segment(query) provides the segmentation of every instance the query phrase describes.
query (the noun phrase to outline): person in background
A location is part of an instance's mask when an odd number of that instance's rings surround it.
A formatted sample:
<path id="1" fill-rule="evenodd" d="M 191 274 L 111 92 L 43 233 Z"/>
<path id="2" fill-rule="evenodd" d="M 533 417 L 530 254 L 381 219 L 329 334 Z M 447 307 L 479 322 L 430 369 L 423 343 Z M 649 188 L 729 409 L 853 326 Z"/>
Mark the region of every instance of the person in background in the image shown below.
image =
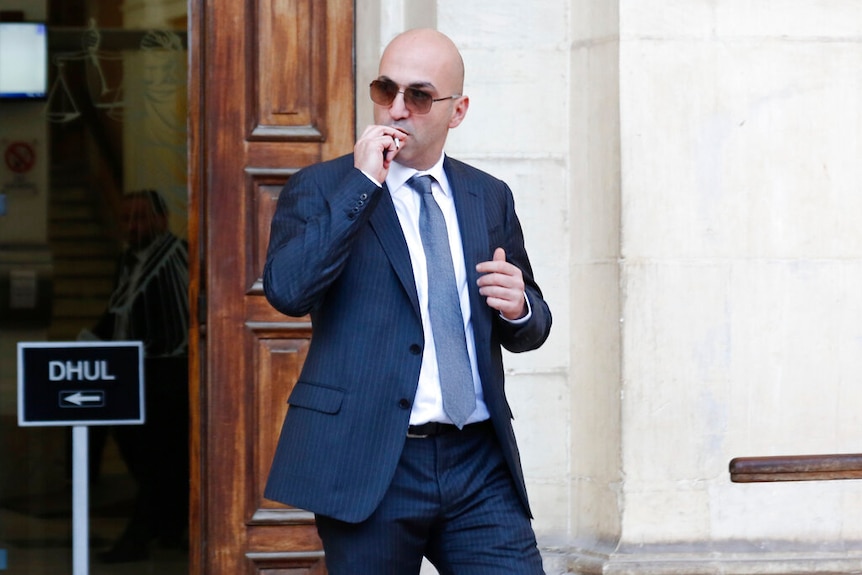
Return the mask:
<path id="1" fill-rule="evenodd" d="M 313 333 L 304 366 L 292 392 L 265 492 L 266 497 L 314 512 L 330 575 L 418 574 L 425 555 L 442 575 L 535 575 L 543 572 L 504 386 L 502 348 L 518 353 L 540 347 L 549 335 L 552 316 L 532 273 L 511 191 L 503 181 L 444 154 L 446 135 L 464 120 L 470 101 L 463 93 L 464 66 L 458 49 L 448 37 L 434 30 L 416 29 L 397 36 L 382 53 L 378 76 L 370 85 L 375 123 L 363 131 L 352 154 L 305 168 L 292 176 L 278 197 L 262 284 L 269 302 L 287 316 L 311 315 Z"/>
<path id="2" fill-rule="evenodd" d="M 188 431 L 189 419 L 187 346 L 189 321 L 187 243 L 169 231 L 167 205 L 163 197 L 155 190 L 141 190 L 125 195 L 123 205 L 123 222 L 127 246 L 121 258 L 116 284 L 106 310 L 91 331 L 98 340 L 142 340 L 144 348 L 145 421 L 143 425 L 115 426 L 111 430 L 122 458 L 135 481 L 137 489 L 132 515 L 124 531 L 111 548 L 98 556 L 104 563 L 114 563 L 148 559 L 153 539 L 169 547 L 184 546 L 187 526 L 189 479 Z"/>

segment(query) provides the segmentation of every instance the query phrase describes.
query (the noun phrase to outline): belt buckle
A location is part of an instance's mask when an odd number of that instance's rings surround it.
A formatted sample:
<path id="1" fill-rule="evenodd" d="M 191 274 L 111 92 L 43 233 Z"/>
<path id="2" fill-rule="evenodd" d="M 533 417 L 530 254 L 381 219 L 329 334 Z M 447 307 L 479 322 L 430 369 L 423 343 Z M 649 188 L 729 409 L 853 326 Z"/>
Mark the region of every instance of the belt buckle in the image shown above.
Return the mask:
<path id="1" fill-rule="evenodd" d="M 437 427 L 434 423 L 427 423 L 422 425 L 414 426 L 408 426 L 407 434 L 407 438 L 419 438 L 417 439 L 427 438 L 435 434 Z M 410 427 L 413 427 L 413 433 L 411 433 Z"/>

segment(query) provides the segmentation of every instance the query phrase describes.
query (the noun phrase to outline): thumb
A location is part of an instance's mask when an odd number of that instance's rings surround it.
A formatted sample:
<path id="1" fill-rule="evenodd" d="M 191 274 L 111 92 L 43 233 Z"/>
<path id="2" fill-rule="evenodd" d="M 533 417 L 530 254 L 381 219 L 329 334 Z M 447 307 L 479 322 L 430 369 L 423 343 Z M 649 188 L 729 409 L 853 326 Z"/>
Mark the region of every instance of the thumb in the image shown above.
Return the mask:
<path id="1" fill-rule="evenodd" d="M 506 262 L 506 251 L 501 247 L 497 247 L 493 255 L 493 261 L 498 262 Z"/>

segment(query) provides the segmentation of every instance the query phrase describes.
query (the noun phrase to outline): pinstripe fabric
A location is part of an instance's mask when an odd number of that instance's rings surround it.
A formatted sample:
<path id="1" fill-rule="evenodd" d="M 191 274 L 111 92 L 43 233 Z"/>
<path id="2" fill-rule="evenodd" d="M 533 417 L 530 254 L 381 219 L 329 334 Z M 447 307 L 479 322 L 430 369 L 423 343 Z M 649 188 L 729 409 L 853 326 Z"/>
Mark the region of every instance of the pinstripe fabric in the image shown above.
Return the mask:
<path id="1" fill-rule="evenodd" d="M 280 195 L 273 223 L 263 280 L 266 297 L 275 308 L 292 317 L 311 313 L 314 334 L 302 372 L 289 401 L 290 407 L 282 429 L 265 494 L 269 498 L 348 522 L 361 522 L 374 512 L 390 485 L 402 452 L 422 356 L 423 336 L 416 291 L 407 247 L 387 189 L 378 187 L 354 167 L 351 155 L 303 169 L 291 178 Z M 548 337 L 551 315 L 532 276 L 510 190 L 503 182 L 448 157 L 444 165 L 455 199 L 468 273 L 479 371 L 485 397 L 502 451 L 524 511 L 530 513 L 504 389 L 501 347 L 517 352 L 537 348 Z M 508 260 L 522 269 L 534 317 L 523 326 L 513 326 L 499 319 L 477 294 L 475 264 L 490 259 L 495 246 L 505 247 Z"/>
<path id="2" fill-rule="evenodd" d="M 369 575 L 392 574 L 405 575 L 418 573 L 423 555 L 428 557 L 441 575 L 538 575 L 543 573 L 542 563 L 530 522 L 524 513 L 492 429 L 467 427 L 464 432 L 441 435 L 433 438 L 408 440 L 389 491 L 370 518 L 359 524 L 342 522 L 318 515 L 318 529 L 327 550 L 327 569 L 331 575 Z"/>

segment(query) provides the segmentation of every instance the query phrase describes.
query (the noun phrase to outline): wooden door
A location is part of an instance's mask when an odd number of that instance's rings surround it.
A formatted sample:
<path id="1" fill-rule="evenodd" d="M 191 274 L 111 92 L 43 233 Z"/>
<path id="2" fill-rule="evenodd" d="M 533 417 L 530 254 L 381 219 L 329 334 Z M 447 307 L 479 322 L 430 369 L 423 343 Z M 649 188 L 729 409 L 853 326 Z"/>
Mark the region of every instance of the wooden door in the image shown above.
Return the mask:
<path id="1" fill-rule="evenodd" d="M 308 318 L 287 318 L 272 310 L 263 297 L 260 281 L 269 233 L 269 225 L 281 187 L 301 167 L 351 151 L 354 137 L 353 0 L 191 0 L 190 5 L 190 236 L 193 245 L 192 286 L 195 323 L 192 336 L 193 404 L 191 573 L 200 574 L 270 573 L 275 574 L 325 573 L 321 548 L 311 514 L 266 500 L 262 492 L 286 406 L 286 399 L 299 373 L 311 334 Z"/>

